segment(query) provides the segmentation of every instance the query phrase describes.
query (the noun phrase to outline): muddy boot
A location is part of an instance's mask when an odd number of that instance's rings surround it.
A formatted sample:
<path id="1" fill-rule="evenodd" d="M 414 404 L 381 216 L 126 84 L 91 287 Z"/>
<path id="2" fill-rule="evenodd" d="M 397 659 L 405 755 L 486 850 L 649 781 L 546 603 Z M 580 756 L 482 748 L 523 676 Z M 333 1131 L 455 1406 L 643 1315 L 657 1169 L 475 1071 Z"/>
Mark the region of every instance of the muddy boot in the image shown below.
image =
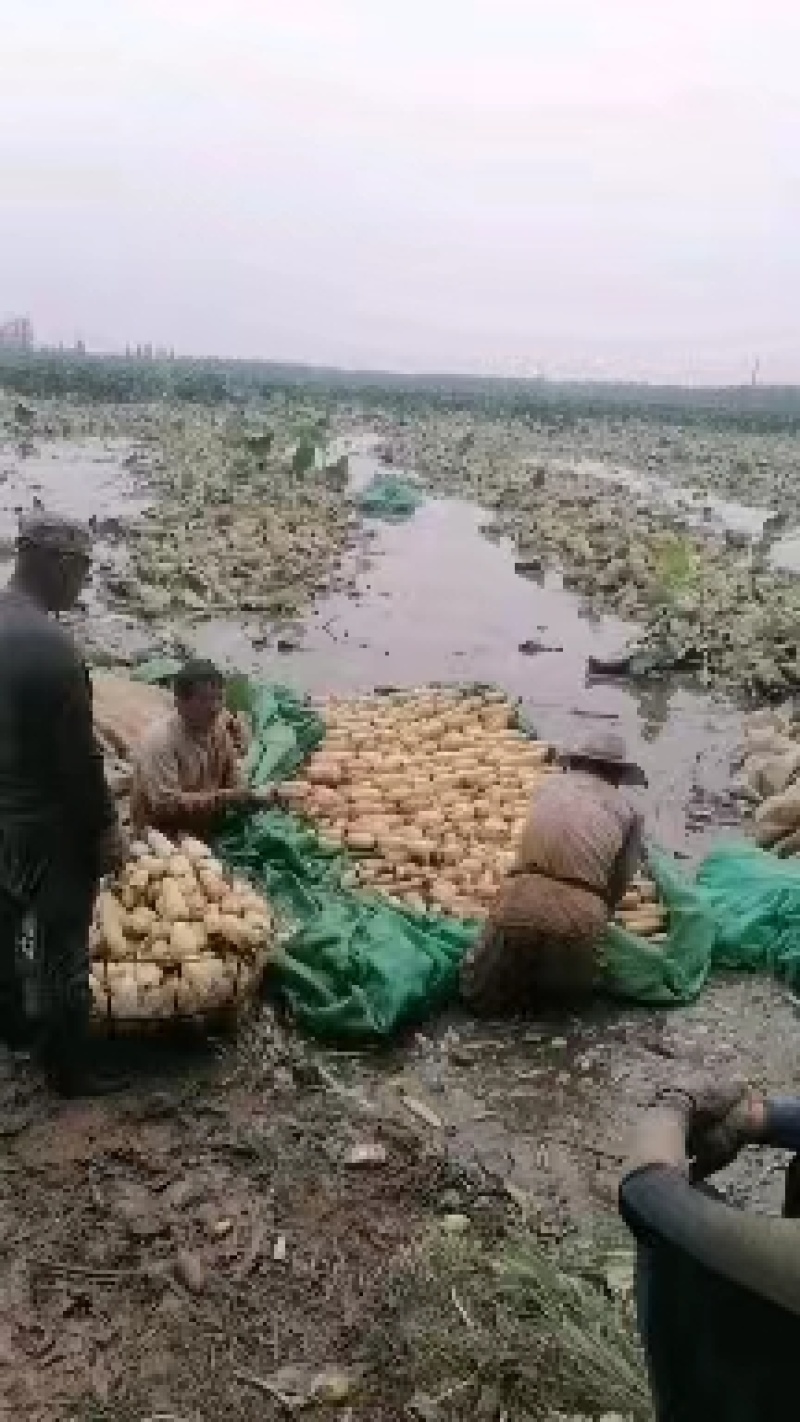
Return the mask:
<path id="1" fill-rule="evenodd" d="M 795 1155 L 787 1167 L 784 1178 L 785 1182 L 783 1213 L 785 1218 L 795 1219 L 800 1218 L 800 1155 Z"/>
<path id="2" fill-rule="evenodd" d="M 47 1083 L 54 1092 L 66 1099 L 106 1096 L 126 1090 L 131 1083 L 123 1076 L 107 1071 L 100 1071 L 92 1061 L 92 1047 L 85 1015 L 71 1014 L 48 1023 L 42 1045 L 42 1059 Z"/>
<path id="3" fill-rule="evenodd" d="M 21 1051 L 31 1047 L 35 1040 L 35 1029 L 27 1014 L 23 990 L 20 982 L 0 989 L 0 1041 L 4 1042 L 12 1052 Z"/>

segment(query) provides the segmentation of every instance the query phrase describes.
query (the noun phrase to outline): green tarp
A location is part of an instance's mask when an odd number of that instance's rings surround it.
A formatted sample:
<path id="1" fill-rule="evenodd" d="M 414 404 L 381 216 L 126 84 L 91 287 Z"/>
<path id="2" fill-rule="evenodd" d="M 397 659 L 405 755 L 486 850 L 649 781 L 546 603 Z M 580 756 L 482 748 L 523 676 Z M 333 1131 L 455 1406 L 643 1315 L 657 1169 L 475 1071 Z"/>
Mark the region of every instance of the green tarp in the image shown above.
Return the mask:
<path id="1" fill-rule="evenodd" d="M 715 936 L 715 917 L 705 897 L 677 867 L 674 860 L 663 852 L 651 847 L 648 852 L 649 868 L 658 887 L 660 897 L 669 910 L 670 931 L 665 942 L 650 943 L 615 924 L 609 924 L 603 941 L 604 987 L 612 995 L 653 1006 L 672 1006 L 693 1000 L 703 988 L 710 970 Z"/>
<path id="2" fill-rule="evenodd" d="M 245 709 L 250 716 L 254 734 L 253 744 L 247 759 L 246 770 L 249 782 L 256 787 L 291 777 L 324 738 L 325 728 L 323 720 L 312 707 L 302 701 L 290 689 L 280 686 L 249 686 L 242 680 L 237 697 L 238 709 Z"/>
<path id="3" fill-rule="evenodd" d="M 478 924 L 396 908 L 384 899 L 347 888 L 342 879 L 350 865 L 347 856 L 328 847 L 294 815 L 275 811 L 232 819 L 217 846 L 219 854 L 265 889 L 287 930 L 271 976 L 272 985 L 283 994 L 297 1022 L 313 1035 L 342 1040 L 387 1040 L 409 1023 L 429 1015 L 456 996 L 461 959 L 478 934 Z M 616 927 L 609 928 L 602 950 L 605 986 L 616 996 L 660 1006 L 685 1002 L 696 995 L 707 976 L 713 926 L 701 899 L 667 856 L 653 852 L 652 868 L 671 913 L 672 930 L 666 943 L 653 946 Z M 324 724 L 315 711 L 285 687 L 250 687 L 237 698 L 253 717 L 256 740 L 250 760 L 251 778 L 258 784 L 290 776 L 324 736 Z"/>
<path id="4" fill-rule="evenodd" d="M 714 914 L 716 928 L 712 961 L 717 969 L 768 971 L 786 980 L 794 987 L 800 986 L 800 866 L 797 861 L 785 860 L 745 842 L 730 842 L 718 847 L 705 859 L 698 872 L 698 883 Z"/>
<path id="5" fill-rule="evenodd" d="M 346 856 L 326 846 L 300 819 L 288 813 L 273 811 L 255 816 L 232 816 L 216 848 L 223 857 L 264 889 L 284 925 L 281 952 L 271 972 L 271 985 L 283 994 L 298 1024 L 316 1036 L 342 1040 L 387 1040 L 403 1027 L 434 1012 L 456 995 L 461 958 L 478 934 L 478 924 L 400 909 L 381 898 L 346 888 L 341 879 L 350 865 Z M 696 997 L 707 978 L 712 958 L 714 918 L 707 901 L 667 855 L 651 849 L 649 864 L 671 916 L 668 940 L 654 945 L 613 924 L 607 929 L 600 951 L 604 989 L 612 995 L 652 1006 L 678 1005 Z M 291 777 L 324 738 L 325 724 L 314 708 L 285 686 L 255 684 L 240 675 L 227 680 L 227 704 L 249 714 L 255 737 L 246 768 L 251 783 L 259 786 Z M 165 657 L 138 669 L 144 680 L 169 681 L 179 665 Z M 520 721 L 521 729 L 534 735 L 533 728 Z"/>
<path id="6" fill-rule="evenodd" d="M 395 474 L 381 472 L 376 474 L 365 487 L 356 495 L 355 502 L 359 511 L 368 516 L 393 521 L 403 520 L 413 515 L 424 500 L 424 494 L 418 485 Z"/>
<path id="7" fill-rule="evenodd" d="M 341 878 L 349 863 L 344 855 L 328 847 L 296 817 L 277 810 L 232 820 L 216 847 L 222 856 L 264 889 L 287 929 L 270 979 L 283 995 L 298 1023 L 316 1036 L 342 1039 L 387 1039 L 409 1022 L 427 1015 L 455 995 L 460 958 L 476 934 L 476 926 L 397 909 L 386 901 L 344 888 Z M 251 716 L 255 736 L 248 767 L 251 782 L 258 785 L 290 777 L 324 737 L 324 723 L 316 711 L 285 687 L 250 685 L 248 692 L 240 686 L 237 701 Z"/>
<path id="8" fill-rule="evenodd" d="M 281 955 L 272 973 L 273 984 L 283 993 L 298 1023 L 315 1035 L 347 1040 L 386 1040 L 404 1026 L 438 1009 L 456 994 L 460 961 L 478 931 L 476 924 L 400 910 L 384 900 L 344 887 L 347 857 L 327 847 L 296 817 L 278 811 L 230 820 L 218 852 L 265 889 L 286 926 Z M 770 971 L 800 986 L 800 867 L 746 843 L 723 844 L 707 856 L 693 884 L 665 853 L 649 850 L 650 867 L 671 917 L 667 941 L 652 944 L 613 924 L 608 927 L 600 951 L 604 989 L 614 996 L 656 1007 L 678 1005 L 696 998 L 712 969 Z M 256 736 L 247 769 L 254 785 L 290 777 L 324 738 L 324 723 L 315 710 L 286 687 L 255 685 L 242 676 L 228 682 L 228 703 L 250 714 Z M 178 664 L 164 658 L 139 669 L 145 679 L 163 681 L 173 677 Z"/>
<path id="9" fill-rule="evenodd" d="M 443 917 L 432 917 L 398 909 L 383 900 L 343 888 L 341 880 L 346 861 L 333 850 L 327 850 L 313 833 L 288 814 L 272 811 L 233 823 L 217 845 L 218 853 L 262 887 L 289 929 L 271 973 L 271 984 L 283 994 L 295 1020 L 313 1035 L 338 1040 L 387 1040 L 405 1025 L 427 1016 L 455 996 L 461 958 L 477 932 L 476 926 Z"/>

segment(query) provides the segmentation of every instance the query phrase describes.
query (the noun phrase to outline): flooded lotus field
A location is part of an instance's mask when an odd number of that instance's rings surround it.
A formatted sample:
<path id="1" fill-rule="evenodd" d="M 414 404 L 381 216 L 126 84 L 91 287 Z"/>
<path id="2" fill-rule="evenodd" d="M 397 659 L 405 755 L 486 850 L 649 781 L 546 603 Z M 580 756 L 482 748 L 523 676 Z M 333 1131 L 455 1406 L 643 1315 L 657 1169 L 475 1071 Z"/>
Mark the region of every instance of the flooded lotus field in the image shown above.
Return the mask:
<path id="1" fill-rule="evenodd" d="M 559 573 L 546 573 L 534 582 L 515 573 L 515 552 L 508 541 L 490 542 L 481 533 L 486 511 L 464 500 L 429 499 L 411 519 L 399 525 L 373 524 L 367 543 L 351 561 L 357 577 L 351 590 L 321 599 L 282 646 L 257 649 L 241 620 L 215 620 L 186 631 L 187 640 L 200 652 L 265 677 L 285 681 L 314 695 L 364 693 L 376 687 L 478 682 L 501 686 L 519 701 L 540 734 L 560 745 L 571 744 L 602 729 L 620 729 L 651 780 L 646 802 L 654 835 L 675 851 L 699 846 L 717 815 L 714 808 L 729 786 L 730 759 L 738 737 L 739 712 L 730 702 L 661 683 L 643 686 L 636 694 L 624 686 L 596 683 L 587 676 L 588 658 L 618 656 L 634 629 L 614 618 L 585 615 L 576 595 L 564 588 Z M 353 458 L 355 481 L 370 477 L 376 465 L 367 455 Z"/>
<path id="2" fill-rule="evenodd" d="M 246 413 L 139 408 L 74 411 L 68 434 L 57 431 L 52 406 L 36 406 L 23 442 L 10 405 L 0 455 L 0 539 L 8 557 L 17 513 L 34 503 L 99 519 L 98 560 L 93 586 L 72 622 L 95 660 L 123 665 L 153 654 L 196 651 L 229 668 L 280 681 L 317 697 L 440 682 L 497 684 L 518 700 L 541 735 L 562 746 L 607 729 L 620 730 L 650 779 L 643 797 L 650 837 L 690 860 L 738 827 L 739 809 L 728 793 L 747 686 L 726 651 L 706 678 L 690 667 L 632 682 L 592 678 L 588 658 L 615 659 L 642 635 L 651 609 L 653 566 L 632 537 L 690 536 L 697 566 L 707 554 L 716 589 L 745 580 L 768 514 L 788 509 L 795 444 L 782 435 L 769 455 L 745 440 L 752 486 L 711 436 L 642 431 L 624 436 L 592 428 L 547 440 L 527 434 L 511 467 L 515 430 L 431 415 L 415 424 L 348 406 L 328 416 L 327 442 L 351 453 L 346 481 L 322 452 L 304 474 L 291 466 L 298 416 L 279 402 Z M 611 1227 L 624 1132 L 658 1085 L 742 1072 L 766 1087 L 791 1089 L 797 1005 L 780 985 L 757 979 L 713 982 L 694 1006 L 668 1015 L 600 1004 L 587 1013 L 550 1015 L 522 1023 L 475 1023 L 456 1009 L 384 1052 L 336 1052 L 299 1040 L 268 1008 L 237 1044 L 147 1071 L 123 1108 L 111 1105 L 52 1106 L 31 1074 L 3 1058 L 0 1079 L 10 1146 L 0 1191 L 9 1224 L 0 1246 L 14 1263 L 0 1306 L 0 1324 L 16 1310 L 51 1335 L 65 1316 L 76 1357 L 54 1351 L 51 1376 L 70 1398 L 70 1366 L 110 1410 L 62 1415 L 113 1419 L 175 1409 L 188 1396 L 193 1418 L 277 1416 L 267 1395 L 241 1381 L 298 1358 L 363 1369 L 369 1315 L 380 1312 L 411 1245 L 453 1215 L 480 1238 L 521 1224 L 547 1243 Z M 352 499 L 379 468 L 380 449 L 419 478 L 427 497 L 413 517 L 395 524 L 361 518 Z M 779 1161 L 753 1151 L 725 1177 L 733 1200 L 773 1210 L 780 1196 Z M 198 1295 L 174 1294 L 163 1281 L 164 1240 L 176 1235 L 214 1262 Z M 350 1403 L 351 1419 L 408 1417 L 409 1386 L 396 1356 L 380 1365 L 399 1391 Z M 762 592 L 794 617 L 795 587 L 772 543 L 764 557 Z M 348 1143 L 384 1141 L 389 1169 L 348 1177 L 340 1162 Z M 35 1417 L 37 1363 L 16 1372 L 17 1415 Z M 663 593 L 661 607 L 686 627 L 697 585 Z M 53 1225 L 35 1238 L 21 1201 L 23 1176 Z M 136 1385 L 125 1371 L 140 1312 L 149 1322 Z M 633 567 L 628 581 L 608 582 L 608 562 L 624 558 Z M 775 456 L 781 466 L 775 498 L 759 461 Z M 45 1281 L 31 1303 L 26 1271 L 36 1265 Z M 214 1388 L 193 1392 L 197 1370 L 207 1377 L 213 1354 Z M 524 471 L 545 465 L 544 484 L 523 485 Z M 536 522 L 547 489 L 556 490 L 548 521 Z M 47 1274 L 67 1252 L 75 1273 Z M 726 528 L 745 536 L 746 548 L 726 543 Z M 122 1394 L 138 1411 L 113 1411 Z M 771 657 L 789 664 L 779 638 Z M 374 1239 L 360 1221 L 380 1220 Z M 309 1294 L 321 1300 L 310 1325 Z M 473 1414 L 443 1407 L 443 1419 Z M 10 1252 L 15 1230 L 25 1257 Z"/>

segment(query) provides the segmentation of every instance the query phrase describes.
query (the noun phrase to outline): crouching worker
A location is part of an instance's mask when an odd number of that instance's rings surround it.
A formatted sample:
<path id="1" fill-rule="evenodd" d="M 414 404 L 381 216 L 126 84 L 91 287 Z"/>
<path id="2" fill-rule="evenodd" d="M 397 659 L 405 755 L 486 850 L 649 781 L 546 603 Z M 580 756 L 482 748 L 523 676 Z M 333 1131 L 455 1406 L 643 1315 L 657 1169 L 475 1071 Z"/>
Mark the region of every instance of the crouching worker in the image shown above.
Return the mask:
<path id="1" fill-rule="evenodd" d="M 597 983 L 596 950 L 610 918 L 633 877 L 642 856 L 642 819 L 620 787 L 647 783 L 641 769 L 627 760 L 623 740 L 612 734 L 587 743 L 562 758 L 563 773 L 549 776 L 537 793 L 524 830 L 515 863 L 498 894 L 481 938 L 465 959 L 462 970 L 462 995 L 470 1007 L 483 1014 L 520 1011 L 591 991 Z"/>
<path id="2" fill-rule="evenodd" d="M 800 1323 L 800 1235 L 799 1162 L 796 1154 L 785 1174 L 784 1219 L 747 1213 L 729 1206 L 724 1196 L 701 1182 L 734 1159 L 743 1146 L 756 1145 L 800 1151 L 800 1099 L 763 1097 L 741 1085 L 724 1083 L 718 1086 L 663 1093 L 659 1106 L 641 1118 L 620 1190 L 620 1211 L 636 1240 L 636 1300 L 638 1321 L 648 1365 L 657 1422 L 784 1422 L 794 1412 Z"/>
<path id="3" fill-rule="evenodd" d="M 140 835 L 148 828 L 154 828 L 172 838 L 185 834 L 205 839 L 213 834 L 227 808 L 262 808 L 273 802 L 273 790 L 258 791 L 245 786 L 241 766 L 248 732 L 239 718 L 227 711 L 224 702 L 224 677 L 210 661 L 189 661 L 177 674 L 173 683 L 175 706 L 173 713 L 151 728 L 135 750 L 131 803 L 131 820 L 134 834 Z"/>

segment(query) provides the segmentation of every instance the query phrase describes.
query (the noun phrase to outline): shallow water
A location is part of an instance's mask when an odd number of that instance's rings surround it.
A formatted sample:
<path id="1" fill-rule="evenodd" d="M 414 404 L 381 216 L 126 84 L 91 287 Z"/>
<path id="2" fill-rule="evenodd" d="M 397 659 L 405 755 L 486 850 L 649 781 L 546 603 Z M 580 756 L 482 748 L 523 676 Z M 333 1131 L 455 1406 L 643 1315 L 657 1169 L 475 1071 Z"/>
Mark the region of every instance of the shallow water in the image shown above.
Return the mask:
<path id="1" fill-rule="evenodd" d="M 770 552 L 770 564 L 775 570 L 789 573 L 800 574 L 800 530 L 794 529 L 775 542 Z"/>
<path id="2" fill-rule="evenodd" d="M 69 515 L 87 521 L 94 515 L 99 525 L 92 576 L 82 596 L 81 606 L 92 620 L 88 644 L 116 647 L 126 655 L 145 655 L 150 644 L 150 634 L 133 626 L 130 619 L 107 610 L 103 574 L 118 572 L 127 563 L 122 524 L 142 514 L 152 501 L 123 463 L 132 448 L 129 440 L 90 438 L 81 440 L 56 440 L 39 443 L 31 454 L 23 455 L 13 443 L 0 443 L 0 583 L 10 571 L 20 515 L 31 511 L 37 498 L 46 510 Z M 79 635 L 84 630 L 85 616 L 79 611 L 68 619 Z"/>
<path id="3" fill-rule="evenodd" d="M 766 522 L 775 514 L 773 509 L 726 499 L 689 485 L 677 484 L 660 475 L 590 459 L 578 459 L 570 462 L 568 468 L 606 483 L 629 489 L 638 494 L 648 503 L 673 513 L 686 527 L 707 532 L 732 532 L 743 536 L 755 545 L 763 538 Z M 777 572 L 800 574 L 800 529 L 791 528 L 773 542 L 769 551 L 769 565 Z"/>
<path id="4" fill-rule="evenodd" d="M 579 599 L 550 574 L 538 583 L 515 574 L 511 543 L 489 541 L 480 532 L 487 515 L 478 507 L 461 501 L 431 499 L 405 524 L 375 524 L 368 560 L 360 554 L 356 596 L 338 594 L 322 600 L 303 624 L 299 650 L 279 652 L 274 644 L 258 649 L 242 622 L 217 620 L 192 628 L 189 634 L 199 653 L 315 694 L 367 692 L 376 687 L 478 681 L 499 685 L 522 701 L 542 736 L 568 745 L 601 730 L 620 730 L 651 780 L 644 799 L 653 836 L 676 850 L 688 847 L 685 806 L 696 784 L 709 791 L 723 791 L 730 779 L 730 756 L 739 736 L 740 714 L 731 704 L 656 682 L 636 695 L 627 685 L 587 683 L 586 658 L 617 656 L 636 629 L 613 618 L 591 619 L 583 615 Z M 376 468 L 371 457 L 353 456 L 353 485 L 360 487 Z M 518 648 L 531 638 L 553 649 L 526 656 Z M 693 848 L 707 836 L 692 834 Z"/>
<path id="5" fill-rule="evenodd" d="M 0 539 L 12 538 L 15 534 L 19 512 L 29 512 L 38 497 L 47 509 L 86 520 L 95 515 L 98 520 L 134 517 L 146 508 L 148 501 L 123 465 L 123 460 L 130 451 L 130 443 L 124 440 L 87 439 L 78 441 L 61 440 L 40 446 L 30 455 L 22 455 L 11 446 L 0 447 Z"/>
<path id="6" fill-rule="evenodd" d="M 651 780 L 643 799 L 653 837 L 674 849 L 698 850 L 708 837 L 693 814 L 690 835 L 684 808 L 697 791 L 722 792 L 728 784 L 730 756 L 739 736 L 740 715 L 733 705 L 659 682 L 635 691 L 626 685 L 587 682 L 586 658 L 618 655 L 636 629 L 613 618 L 586 617 L 578 598 L 552 573 L 537 582 L 515 574 L 513 546 L 484 538 L 485 511 L 464 501 L 429 499 L 407 523 L 369 523 L 363 545 L 350 556 L 356 591 L 323 597 L 279 650 L 273 628 L 250 625 L 247 619 L 212 620 L 180 628 L 197 650 L 233 667 L 289 683 L 313 695 L 368 692 L 379 686 L 411 686 L 439 682 L 497 684 L 521 700 L 541 735 L 560 744 L 571 744 L 601 730 L 620 730 Z M 122 462 L 131 447 L 122 440 L 53 441 L 26 458 L 7 445 L 0 455 L 0 535 L 9 556 L 19 510 L 30 510 L 35 495 L 54 510 L 105 520 L 133 518 L 147 507 L 147 497 Z M 149 631 L 106 609 L 102 576 L 125 563 L 124 537 L 112 528 L 98 540 L 96 576 L 84 599 L 85 613 L 73 620 L 95 645 L 121 646 L 131 655 L 146 653 Z M 351 489 L 362 488 L 378 467 L 363 439 L 351 441 Z M 547 649 L 528 656 L 518 649 L 530 640 Z"/>
<path id="7" fill-rule="evenodd" d="M 625 488 L 640 494 L 649 502 L 677 514 L 687 527 L 736 532 L 756 541 L 761 537 L 764 524 L 774 511 L 768 508 L 749 505 L 722 498 L 712 493 L 687 485 L 677 484 L 660 475 L 589 459 L 577 459 L 570 464 L 570 468 L 610 484 Z"/>

